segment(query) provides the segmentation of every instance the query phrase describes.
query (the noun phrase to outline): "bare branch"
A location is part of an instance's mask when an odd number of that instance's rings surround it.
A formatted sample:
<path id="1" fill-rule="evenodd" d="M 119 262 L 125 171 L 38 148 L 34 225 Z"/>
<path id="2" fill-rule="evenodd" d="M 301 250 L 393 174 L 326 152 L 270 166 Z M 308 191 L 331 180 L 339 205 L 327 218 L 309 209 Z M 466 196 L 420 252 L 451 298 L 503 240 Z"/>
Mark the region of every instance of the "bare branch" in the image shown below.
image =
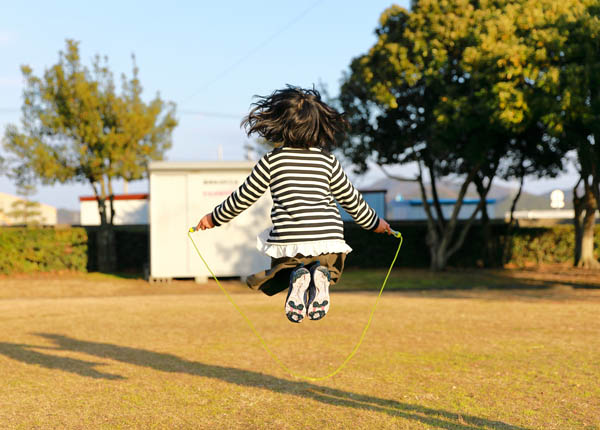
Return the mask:
<path id="1" fill-rule="evenodd" d="M 427 166 L 429 171 L 430 177 L 430 181 L 434 206 L 438 215 L 438 222 L 440 229 L 444 230 L 443 229 L 446 222 L 439 200 L 437 189 L 437 179 L 434 172 L 433 168 L 430 163 Z"/>
<path id="2" fill-rule="evenodd" d="M 112 181 L 110 177 L 107 178 L 108 186 L 109 197 L 110 207 L 110 211 L 109 224 L 113 226 L 114 214 L 115 216 L 114 203 L 114 196 L 112 184 Z"/>
<path id="3" fill-rule="evenodd" d="M 94 192 L 95 197 L 98 199 L 99 198 L 99 194 L 98 190 L 96 186 L 96 184 L 92 179 L 88 178 L 89 181 L 92 188 Z"/>
<path id="4" fill-rule="evenodd" d="M 427 196 L 423 181 L 422 172 L 422 168 L 420 162 L 418 162 L 419 171 L 418 182 L 421 192 L 422 199 L 429 227 L 429 231 L 437 237 L 437 231 L 435 228 L 436 224 L 431 212 L 431 209 L 427 200 Z"/>
<path id="5" fill-rule="evenodd" d="M 448 258 L 458 251 L 462 246 L 471 227 L 477 215 L 481 210 L 486 203 L 487 195 L 491 187 L 493 180 L 493 176 L 485 190 L 485 195 L 481 197 L 479 202 L 476 208 L 471 215 L 462 230 L 458 238 L 453 247 L 450 248 L 447 253 Z"/>
<path id="6" fill-rule="evenodd" d="M 449 223 L 450 223 L 450 235 L 452 234 L 458 217 L 459 212 L 462 206 L 464 201 L 464 197 L 469 186 L 478 170 L 479 166 L 475 166 L 470 172 L 461 187 L 458 194 L 456 203 L 453 210 Z"/>
<path id="7" fill-rule="evenodd" d="M 524 175 L 521 175 L 518 192 L 517 193 L 513 199 L 510 210 L 510 217 L 509 224 L 513 226 L 514 220 L 514 214 L 516 207 L 518 201 L 522 192 L 523 187 L 524 183 Z"/>

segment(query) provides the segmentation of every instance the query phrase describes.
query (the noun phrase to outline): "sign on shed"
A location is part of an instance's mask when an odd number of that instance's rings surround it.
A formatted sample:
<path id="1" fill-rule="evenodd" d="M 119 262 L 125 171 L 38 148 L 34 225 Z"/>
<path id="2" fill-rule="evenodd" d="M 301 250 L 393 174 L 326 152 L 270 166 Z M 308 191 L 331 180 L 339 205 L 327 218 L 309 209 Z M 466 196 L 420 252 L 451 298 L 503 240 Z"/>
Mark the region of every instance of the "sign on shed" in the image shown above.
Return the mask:
<path id="1" fill-rule="evenodd" d="M 189 228 L 196 225 L 200 219 L 240 186 L 252 170 L 255 162 L 154 162 L 150 164 L 150 280 L 161 280 L 175 278 L 194 278 L 199 282 L 205 281 L 210 274 L 195 251 L 187 235 Z M 230 222 L 219 227 L 194 233 L 194 239 L 204 257 L 217 277 L 244 277 L 269 267 L 271 260 L 256 249 L 256 236 L 270 225 L 270 210 L 272 203 L 268 191 L 252 206 Z"/>

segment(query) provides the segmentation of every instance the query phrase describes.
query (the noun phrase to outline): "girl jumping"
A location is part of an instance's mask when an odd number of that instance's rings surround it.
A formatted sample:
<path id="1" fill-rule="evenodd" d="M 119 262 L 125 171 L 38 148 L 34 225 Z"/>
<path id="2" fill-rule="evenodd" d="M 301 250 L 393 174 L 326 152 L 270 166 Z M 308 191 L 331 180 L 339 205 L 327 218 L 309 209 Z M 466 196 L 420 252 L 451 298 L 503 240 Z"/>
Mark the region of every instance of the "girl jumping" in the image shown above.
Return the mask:
<path id="1" fill-rule="evenodd" d="M 243 184 L 211 212 L 205 215 L 197 225 L 197 229 L 205 230 L 227 223 L 258 200 L 269 187 L 273 203 L 271 213 L 272 227 L 258 236 L 258 249 L 271 257 L 271 268 L 248 277 L 246 282 L 250 288 L 259 289 L 269 296 L 288 289 L 285 305 L 286 316 L 291 322 L 300 323 L 306 316 L 313 321 L 324 317 L 330 308 L 329 287 L 340 279 L 347 254 L 352 250 L 344 240 L 343 224 L 336 204 L 336 200 L 362 228 L 379 233 L 391 233 L 389 224 L 378 216 L 349 181 L 336 157 L 328 151 L 345 135 L 348 125 L 342 115 L 322 101 L 317 90 L 288 86 L 265 97 L 260 97 L 242 123 L 248 136 L 256 134 L 271 142 L 281 144 L 261 158 Z"/>

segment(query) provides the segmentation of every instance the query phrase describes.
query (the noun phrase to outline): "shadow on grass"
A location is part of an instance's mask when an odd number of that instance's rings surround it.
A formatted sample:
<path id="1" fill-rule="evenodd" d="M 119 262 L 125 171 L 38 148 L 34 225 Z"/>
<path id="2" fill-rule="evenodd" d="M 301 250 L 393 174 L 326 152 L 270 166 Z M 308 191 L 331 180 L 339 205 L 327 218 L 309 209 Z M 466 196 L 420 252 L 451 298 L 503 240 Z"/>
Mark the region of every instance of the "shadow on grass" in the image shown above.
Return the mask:
<path id="1" fill-rule="evenodd" d="M 462 430 L 484 430 L 488 429 L 523 430 L 527 429 L 498 421 L 405 403 L 326 387 L 307 382 L 292 381 L 253 371 L 189 361 L 174 355 L 118 345 L 80 340 L 57 334 L 38 333 L 35 334 L 55 343 L 52 347 L 17 344 L 0 344 L 0 353 L 23 362 L 74 373 L 93 378 L 124 379 L 120 376 L 101 373 L 94 369 L 99 363 L 63 358 L 37 352 L 32 349 L 41 349 L 57 351 L 72 351 L 131 364 L 165 372 L 183 373 L 223 381 L 237 385 L 265 389 L 277 393 L 297 396 L 313 400 L 329 405 L 374 411 L 405 419 L 419 422 L 436 428 Z"/>
<path id="2" fill-rule="evenodd" d="M 79 375 L 98 379 L 100 378 L 113 380 L 126 379 L 121 376 L 100 372 L 95 369 L 96 366 L 102 366 L 104 363 L 93 362 L 41 353 L 33 350 L 33 348 L 40 349 L 45 349 L 45 347 L 40 347 L 31 345 L 7 343 L 0 342 L 0 354 L 4 355 L 10 358 L 29 364 L 42 366 L 51 369 L 65 370 Z"/>

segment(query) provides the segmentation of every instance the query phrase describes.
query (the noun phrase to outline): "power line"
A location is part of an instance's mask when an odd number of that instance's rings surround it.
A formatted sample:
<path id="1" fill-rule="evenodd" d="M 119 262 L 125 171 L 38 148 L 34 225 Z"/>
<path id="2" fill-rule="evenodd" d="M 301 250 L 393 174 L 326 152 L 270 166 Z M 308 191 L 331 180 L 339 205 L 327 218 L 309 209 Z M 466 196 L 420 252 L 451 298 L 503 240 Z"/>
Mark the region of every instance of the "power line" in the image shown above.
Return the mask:
<path id="1" fill-rule="evenodd" d="M 194 97 L 208 87 L 224 77 L 234 69 L 272 41 L 274 39 L 298 22 L 312 10 L 325 0 L 318 0 L 311 5 L 296 16 L 279 29 L 253 48 L 240 58 L 223 70 L 211 80 L 206 83 L 200 88 L 181 101 L 180 104 L 185 102 Z M 212 112 L 208 111 L 186 110 L 182 110 L 177 113 L 184 115 L 197 115 L 211 117 L 237 119 L 241 119 L 243 115 L 239 115 L 231 113 Z M 9 108 L 0 108 L 0 114 L 4 113 L 9 114 L 19 112 L 21 109 Z"/>
<path id="2" fill-rule="evenodd" d="M 179 110 L 175 113 L 182 115 L 195 115 L 199 116 L 220 118 L 229 119 L 235 119 L 240 120 L 245 115 L 240 113 L 240 114 L 220 112 L 197 110 L 183 109 L 185 110 Z M 4 108 L 0 107 L 0 114 L 4 113 L 9 114 L 18 113 L 22 110 L 15 108 Z"/>
<path id="3" fill-rule="evenodd" d="M 197 90 L 181 101 L 180 104 L 184 103 L 194 97 L 214 83 L 218 81 L 265 46 L 300 20 L 318 5 L 325 0 L 318 0 L 291 20 L 252 49 L 248 51 L 240 58 L 223 70 L 220 73 Z"/>
<path id="4" fill-rule="evenodd" d="M 213 117 L 229 119 L 235 119 L 240 120 L 245 115 L 241 114 L 228 113 L 218 112 L 203 111 L 191 110 L 183 110 L 176 112 L 184 115 L 196 115 L 200 116 Z"/>

